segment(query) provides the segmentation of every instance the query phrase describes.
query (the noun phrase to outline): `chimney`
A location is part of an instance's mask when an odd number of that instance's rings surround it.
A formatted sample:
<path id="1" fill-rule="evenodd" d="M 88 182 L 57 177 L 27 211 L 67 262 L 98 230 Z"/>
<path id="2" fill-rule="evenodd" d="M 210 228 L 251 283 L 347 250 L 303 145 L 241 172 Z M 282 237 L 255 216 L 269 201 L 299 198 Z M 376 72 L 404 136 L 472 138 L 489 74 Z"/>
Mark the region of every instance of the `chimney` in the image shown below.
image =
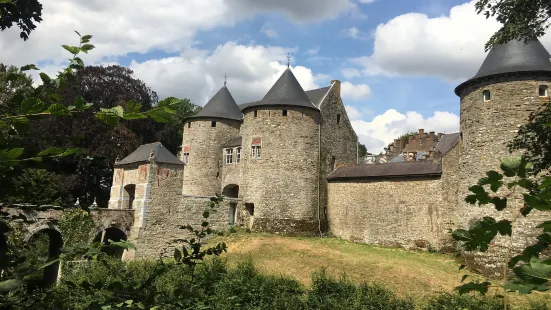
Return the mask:
<path id="1" fill-rule="evenodd" d="M 435 136 L 435 132 L 433 131 L 429 132 L 430 139 L 431 138 L 433 138 L 433 140 Z"/>
<path id="2" fill-rule="evenodd" d="M 424 133 L 424 129 L 419 129 L 418 132 L 419 130 L 419 135 L 423 135 Z"/>
<path id="3" fill-rule="evenodd" d="M 334 84 L 333 89 L 334 87 L 334 90 L 340 98 L 341 92 L 341 81 L 339 80 L 333 80 L 332 79 L 331 84 Z"/>

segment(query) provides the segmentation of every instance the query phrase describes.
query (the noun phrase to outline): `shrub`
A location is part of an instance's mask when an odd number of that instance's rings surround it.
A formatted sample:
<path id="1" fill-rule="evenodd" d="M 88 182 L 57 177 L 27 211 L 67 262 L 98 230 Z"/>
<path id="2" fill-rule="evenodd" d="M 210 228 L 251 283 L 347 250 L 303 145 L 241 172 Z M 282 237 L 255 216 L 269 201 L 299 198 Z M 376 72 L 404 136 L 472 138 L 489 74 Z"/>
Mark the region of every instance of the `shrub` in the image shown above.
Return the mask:
<path id="1" fill-rule="evenodd" d="M 312 289 L 308 296 L 308 305 L 310 309 L 374 309 L 394 309 L 399 310 L 414 309 L 414 305 L 411 300 L 401 299 L 397 297 L 390 291 L 381 287 L 364 284 L 357 286 L 347 280 L 345 275 L 338 280 L 328 275 L 323 268 L 320 272 L 314 273 L 312 281 Z"/>
<path id="2" fill-rule="evenodd" d="M 503 303 L 502 299 L 496 297 L 486 296 L 483 298 L 477 297 L 470 295 L 463 295 L 443 293 L 429 300 L 428 305 L 423 308 L 425 310 L 445 310 L 460 309 L 493 310 L 503 310 Z"/>

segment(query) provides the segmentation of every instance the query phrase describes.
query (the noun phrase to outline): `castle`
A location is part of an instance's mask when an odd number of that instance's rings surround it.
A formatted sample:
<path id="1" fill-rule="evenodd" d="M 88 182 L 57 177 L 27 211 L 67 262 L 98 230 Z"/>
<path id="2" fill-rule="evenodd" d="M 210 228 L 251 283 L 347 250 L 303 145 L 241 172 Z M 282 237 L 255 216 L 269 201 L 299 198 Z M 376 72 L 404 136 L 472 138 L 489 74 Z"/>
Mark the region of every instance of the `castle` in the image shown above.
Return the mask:
<path id="1" fill-rule="evenodd" d="M 474 77 L 457 86 L 455 92 L 460 98 L 460 132 L 451 134 L 420 133 L 409 138 L 411 143 L 424 143 L 429 148 L 422 155 L 410 153 L 405 145 L 396 140 L 390 151 L 407 155 L 403 161 L 366 165 L 359 165 L 357 136 L 353 131 L 340 96 L 340 82 L 334 79 L 329 86 L 305 92 L 288 67 L 262 100 L 238 105 L 225 84 L 199 113 L 184 124 L 182 151 L 177 158 L 158 143 L 143 146 L 115 165 L 109 209 L 134 209 L 134 223 L 128 229 L 129 238 L 139 249 L 128 257 L 154 257 L 171 254 L 172 240 L 183 236 L 177 225 L 201 224 L 201 214 L 210 197 L 221 192 L 226 198 L 212 221 L 217 228 L 240 225 L 259 231 L 295 235 L 316 235 L 328 231 L 338 237 L 358 242 L 412 248 L 432 248 L 443 249 L 452 245 L 448 230 L 468 226 L 473 219 L 496 214 L 492 209 L 472 206 L 463 201 L 470 187 L 489 170 L 499 170 L 500 159 L 509 155 L 506 143 L 514 137 L 518 126 L 526 122 L 530 113 L 547 101 L 551 74 L 550 55 L 539 41 L 528 43 L 512 41 L 491 50 Z M 526 219 L 520 219 L 512 235 L 521 238 L 513 243 L 518 247 L 533 242 L 534 231 L 529 230 Z M 475 257 L 476 262 L 488 266 L 502 257 L 498 249 Z"/>

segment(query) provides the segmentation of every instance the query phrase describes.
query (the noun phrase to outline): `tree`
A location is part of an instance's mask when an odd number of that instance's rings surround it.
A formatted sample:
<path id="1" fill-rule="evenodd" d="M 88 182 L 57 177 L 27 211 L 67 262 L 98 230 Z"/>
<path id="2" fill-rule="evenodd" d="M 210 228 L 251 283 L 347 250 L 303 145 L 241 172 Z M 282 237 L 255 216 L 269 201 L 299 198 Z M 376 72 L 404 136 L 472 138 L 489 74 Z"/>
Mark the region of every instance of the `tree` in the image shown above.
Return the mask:
<path id="1" fill-rule="evenodd" d="M 31 32 L 36 28 L 36 23 L 42 22 L 42 6 L 38 0 L 0 0 L 0 30 L 4 30 L 12 27 L 15 23 L 21 30 L 20 36 L 23 40 L 27 40 Z"/>
<path id="2" fill-rule="evenodd" d="M 358 143 L 358 156 L 361 158 L 365 157 L 367 154 L 367 150 L 366 146 L 360 143 Z"/>
<path id="3" fill-rule="evenodd" d="M 15 114 L 20 113 L 20 107 L 15 103 L 23 97 L 30 95 L 33 89 L 32 83 L 33 82 L 31 77 L 23 72 L 18 68 L 14 66 L 7 66 L 0 63 L 0 115 L 8 113 Z M 13 79 L 13 74 L 17 75 L 17 79 Z M 9 81 L 7 76 L 11 76 L 12 77 Z"/>
<path id="4" fill-rule="evenodd" d="M 536 1 L 530 0 L 478 0 L 475 7 L 478 14 L 483 13 L 487 18 L 494 17 L 502 24 L 501 28 L 489 39 L 485 45 L 486 52 L 497 45 L 504 44 L 513 39 L 529 41 L 533 41 L 544 35 L 550 24 L 548 21 L 551 15 L 551 0 L 540 0 Z"/>

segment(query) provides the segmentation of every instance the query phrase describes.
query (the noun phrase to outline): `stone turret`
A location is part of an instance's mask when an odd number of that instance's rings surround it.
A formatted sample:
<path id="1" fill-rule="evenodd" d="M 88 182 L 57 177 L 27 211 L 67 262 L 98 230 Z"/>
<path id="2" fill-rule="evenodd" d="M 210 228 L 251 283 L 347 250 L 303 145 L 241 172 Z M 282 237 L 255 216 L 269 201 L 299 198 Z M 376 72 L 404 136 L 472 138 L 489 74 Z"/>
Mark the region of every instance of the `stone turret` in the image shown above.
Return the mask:
<path id="1" fill-rule="evenodd" d="M 234 99 L 225 84 L 201 110 L 197 115 L 189 119 L 184 125 L 182 149 L 180 156 L 181 160 L 185 163 L 183 189 L 183 195 L 204 196 L 211 196 L 222 193 L 221 184 L 222 155 L 222 144 L 239 135 L 239 131 L 242 121 L 242 114 Z"/>
<path id="2" fill-rule="evenodd" d="M 457 226 L 464 228 L 469 226 L 469 219 L 481 217 L 486 214 L 497 215 L 488 208 L 476 208 L 464 202 L 469 187 L 473 185 L 490 170 L 500 171 L 500 159 L 510 156 L 507 145 L 515 136 L 519 125 L 526 123 L 531 112 L 540 107 L 543 101 L 547 102 L 547 89 L 551 84 L 551 68 L 550 55 L 540 42 L 536 41 L 526 44 L 522 41 L 512 41 L 506 44 L 497 46 L 490 51 L 476 75 L 456 88 L 455 92 L 460 98 L 461 109 L 460 126 L 462 141 L 462 150 L 459 166 L 459 182 Z M 513 244 L 517 246 L 533 242 L 535 239 L 528 238 L 529 232 L 525 221 L 521 216 L 512 234 L 518 238 Z M 496 258 L 500 256 L 499 250 L 487 252 L 482 260 Z M 498 239 L 498 244 L 502 244 L 503 240 Z M 535 211 L 529 216 L 537 216 Z M 517 236 L 523 236 L 521 241 Z"/>
<path id="3" fill-rule="evenodd" d="M 318 230 L 318 184 L 319 131 L 320 111 L 309 99 L 290 69 L 286 69 L 262 100 L 249 105 L 243 109 L 244 121 L 241 129 L 243 153 L 243 180 L 241 188 L 243 195 L 243 201 L 254 217 L 253 229 L 286 233 L 314 232 Z"/>

